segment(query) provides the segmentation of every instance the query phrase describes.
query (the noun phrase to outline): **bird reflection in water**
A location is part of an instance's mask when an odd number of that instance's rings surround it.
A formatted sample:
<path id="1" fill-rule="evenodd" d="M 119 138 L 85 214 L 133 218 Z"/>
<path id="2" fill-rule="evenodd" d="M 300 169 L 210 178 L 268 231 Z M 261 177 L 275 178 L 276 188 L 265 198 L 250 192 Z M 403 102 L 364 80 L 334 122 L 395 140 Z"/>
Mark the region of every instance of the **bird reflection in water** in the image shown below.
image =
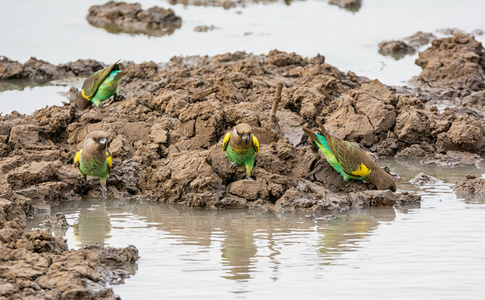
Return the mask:
<path id="1" fill-rule="evenodd" d="M 74 236 L 77 242 L 76 246 L 83 247 L 87 245 L 97 244 L 101 246 L 107 245 L 106 241 L 111 237 L 109 234 L 111 230 L 111 226 L 110 219 L 107 212 L 105 202 L 98 205 L 92 205 L 88 202 L 85 202 L 81 204 L 78 220 L 73 226 L 74 232 Z"/>

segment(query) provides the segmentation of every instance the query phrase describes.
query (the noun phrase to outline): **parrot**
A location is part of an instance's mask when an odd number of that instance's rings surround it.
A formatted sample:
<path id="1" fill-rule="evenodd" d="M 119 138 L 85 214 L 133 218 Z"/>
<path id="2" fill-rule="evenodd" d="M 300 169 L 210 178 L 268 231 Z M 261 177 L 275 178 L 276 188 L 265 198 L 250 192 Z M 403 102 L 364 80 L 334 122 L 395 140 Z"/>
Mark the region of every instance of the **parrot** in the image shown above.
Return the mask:
<path id="1" fill-rule="evenodd" d="M 86 136 L 82 147 L 75 155 L 74 164 L 79 170 L 83 179 L 86 179 L 86 176 L 93 176 L 100 179 L 101 189 L 104 198 L 106 198 L 106 194 L 107 190 L 106 186 L 106 182 L 112 166 L 112 158 L 108 148 L 108 134 L 103 131 L 93 131 Z"/>
<path id="2" fill-rule="evenodd" d="M 320 149 L 331 166 L 342 175 L 345 181 L 349 179 L 363 180 L 372 183 L 380 190 L 384 190 L 388 189 L 395 192 L 397 187 L 396 183 L 392 176 L 382 169 L 370 156 L 357 146 L 333 136 L 329 134 L 322 125 L 320 129 L 321 133 L 315 133 L 303 125 L 302 129 L 306 135 L 312 138 Z"/>
<path id="3" fill-rule="evenodd" d="M 252 133 L 251 126 L 245 123 L 241 123 L 236 125 L 232 131 L 226 134 L 223 140 L 222 150 L 225 151 L 227 156 L 232 163 L 231 166 L 238 165 L 240 166 L 245 165 L 246 169 L 246 175 L 247 179 L 252 180 L 251 175 L 256 155 L 259 151 L 259 143 L 257 138 Z"/>
<path id="4" fill-rule="evenodd" d="M 100 103 L 105 100 L 109 98 L 113 95 L 118 96 L 118 87 L 123 76 L 127 74 L 130 71 L 121 71 L 118 64 L 119 60 L 111 66 L 98 71 L 90 75 L 84 82 L 81 91 L 82 98 L 95 104 L 96 108 L 99 107 Z M 79 99 L 77 102 L 77 104 L 80 109 L 84 109 L 86 105 Z"/>

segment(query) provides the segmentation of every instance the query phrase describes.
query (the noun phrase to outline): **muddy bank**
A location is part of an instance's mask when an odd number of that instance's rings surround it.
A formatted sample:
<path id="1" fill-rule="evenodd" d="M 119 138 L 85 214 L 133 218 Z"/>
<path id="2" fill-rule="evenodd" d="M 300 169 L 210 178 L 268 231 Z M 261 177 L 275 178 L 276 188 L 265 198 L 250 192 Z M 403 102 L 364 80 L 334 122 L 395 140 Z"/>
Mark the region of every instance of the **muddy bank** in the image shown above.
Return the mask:
<path id="1" fill-rule="evenodd" d="M 69 62 L 65 64 L 54 65 L 50 63 L 33 57 L 23 64 L 17 61 L 12 60 L 4 56 L 0 56 L 0 80 L 11 79 L 22 79 L 37 83 L 46 82 L 52 80 L 74 77 L 86 77 L 95 72 L 105 67 L 103 64 L 97 61 L 89 59 L 80 59 L 74 62 Z M 2 83 L 6 83 L 9 81 L 4 81 Z"/>
<path id="2" fill-rule="evenodd" d="M 323 120 L 339 137 L 358 142 L 369 150 L 382 154 L 392 155 L 405 146 L 407 142 L 397 143 L 391 148 L 386 141 L 394 136 L 390 133 L 396 125 L 399 98 L 377 81 L 371 82 L 352 73 L 344 73 L 325 63 L 322 55 L 308 60 L 293 53 L 273 51 L 266 55 L 257 56 L 240 52 L 209 57 L 174 58 L 163 68 L 152 62 L 136 65 L 125 62 L 121 68 L 133 67 L 132 71 L 122 82 L 120 90 L 127 100 L 115 103 L 101 111 L 89 109 L 80 113 L 74 106 L 52 107 L 40 110 L 32 116 L 8 115 L 1 118 L 2 137 L 0 166 L 4 172 L 0 180 L 4 197 L 10 198 L 20 196 L 31 199 L 36 206 L 53 204 L 57 202 L 77 200 L 84 195 L 99 197 L 99 187 L 97 181 L 80 184 L 77 171 L 72 165 L 72 158 L 87 133 L 93 130 L 106 130 L 110 136 L 114 167 L 108 181 L 109 196 L 113 198 L 134 196 L 206 208 L 242 207 L 272 211 L 305 210 L 314 212 L 362 206 L 369 202 L 375 204 L 418 200 L 408 195 L 368 191 L 374 186 L 360 182 L 346 182 L 323 160 L 314 144 L 303 136 L 301 125 L 314 127 Z M 244 121 L 251 125 L 261 144 L 261 152 L 257 157 L 253 181 L 245 181 L 242 168 L 229 168 L 230 163 L 221 149 L 221 141 L 224 134 L 236 124 Z M 358 123 L 346 124 L 340 115 L 347 113 L 341 104 L 354 102 L 359 109 L 370 95 L 376 99 L 372 104 L 380 108 L 367 118 L 364 107 L 353 112 L 355 119 L 373 123 L 365 126 Z M 269 112 L 276 85 L 280 81 L 285 84 L 281 106 L 277 113 L 278 124 L 269 123 Z M 421 142 L 410 138 L 409 143 Z"/>
<path id="3" fill-rule="evenodd" d="M 103 5 L 94 5 L 90 7 L 89 12 L 86 18 L 89 23 L 94 26 L 104 28 L 109 32 L 116 33 L 146 34 L 152 36 L 161 36 L 174 33 L 174 30 L 181 27 L 182 21 L 180 17 L 176 16 L 172 9 L 166 9 L 156 6 L 143 10 L 140 3 L 130 3 L 110 1 Z"/>
<path id="4" fill-rule="evenodd" d="M 113 292 L 111 288 L 106 288 L 106 283 L 119 282 L 129 275 L 127 270 L 138 258 L 138 250 L 133 246 L 121 249 L 93 246 L 84 248 L 77 251 L 69 250 L 65 241 L 62 237 L 52 235 L 50 231 L 32 230 L 26 230 L 25 219 L 35 213 L 30 200 L 18 197 L 11 200 L 0 198 L 0 297 L 10 299 L 28 299 L 32 297 L 46 299 L 120 299 Z"/>

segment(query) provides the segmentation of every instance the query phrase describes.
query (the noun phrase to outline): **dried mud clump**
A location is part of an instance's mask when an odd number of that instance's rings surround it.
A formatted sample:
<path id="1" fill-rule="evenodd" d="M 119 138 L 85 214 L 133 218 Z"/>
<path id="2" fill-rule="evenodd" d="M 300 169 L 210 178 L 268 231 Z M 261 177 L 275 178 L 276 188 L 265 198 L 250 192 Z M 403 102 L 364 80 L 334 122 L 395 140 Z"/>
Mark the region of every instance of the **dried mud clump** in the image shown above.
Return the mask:
<path id="1" fill-rule="evenodd" d="M 467 198 L 474 197 L 483 197 L 485 194 L 485 178 L 478 177 L 475 175 L 470 175 L 470 174 L 460 181 L 456 183 L 454 189 L 458 196 Z"/>
<path id="2" fill-rule="evenodd" d="M 414 83 L 420 86 L 431 88 L 450 89 L 455 89 L 457 94 L 464 92 L 466 96 L 470 91 L 479 91 L 485 89 L 485 52 L 481 43 L 475 40 L 473 36 L 460 33 L 456 33 L 452 37 L 433 40 L 431 47 L 420 53 L 418 58 L 415 63 L 422 68 L 422 72 L 414 79 Z"/>
<path id="3" fill-rule="evenodd" d="M 103 5 L 95 5 L 89 8 L 89 12 L 86 18 L 89 23 L 94 26 L 104 28 L 108 31 L 114 33 L 122 32 L 136 34 L 144 34 L 154 36 L 160 36 L 173 33 L 176 28 L 180 28 L 182 22 L 180 17 L 176 16 L 173 10 L 155 6 L 145 10 L 142 9 L 141 4 L 137 3 L 130 3 L 110 1 Z"/>
<path id="4" fill-rule="evenodd" d="M 93 247 L 74 251 L 69 251 L 66 243 L 62 237 L 54 237 L 51 232 L 38 230 L 26 230 L 25 217 L 32 215 L 32 207 L 29 200 L 17 198 L 12 201 L 0 198 L 0 297 L 10 299 L 28 299 L 32 297 L 48 299 L 118 299 L 111 289 L 105 287 L 107 282 L 118 281 L 122 278 L 128 276 L 127 267 L 138 259 L 138 250 L 133 246 L 121 249 Z"/>

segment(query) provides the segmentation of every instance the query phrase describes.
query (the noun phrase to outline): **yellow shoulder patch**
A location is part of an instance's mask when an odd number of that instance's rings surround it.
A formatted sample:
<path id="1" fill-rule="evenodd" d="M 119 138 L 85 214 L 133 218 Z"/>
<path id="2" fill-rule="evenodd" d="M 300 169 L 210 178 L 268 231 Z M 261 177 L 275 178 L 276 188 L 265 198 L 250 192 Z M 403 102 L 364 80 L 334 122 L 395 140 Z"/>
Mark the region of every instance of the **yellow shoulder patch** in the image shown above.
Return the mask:
<path id="1" fill-rule="evenodd" d="M 259 150 L 260 148 L 258 139 L 256 138 L 254 134 L 252 136 L 252 141 L 254 149 L 256 153 L 259 153 Z"/>
<path id="2" fill-rule="evenodd" d="M 227 147 L 228 146 L 231 135 L 231 132 L 228 132 L 225 136 L 223 140 L 222 149 L 224 151 L 226 151 Z"/>
<path id="3" fill-rule="evenodd" d="M 106 153 L 106 159 L 108 168 L 111 168 L 112 166 L 112 157 L 108 151 Z"/>
<path id="4" fill-rule="evenodd" d="M 353 176 L 354 175 L 360 177 L 364 177 L 368 175 L 371 171 L 372 170 L 368 169 L 366 165 L 362 163 L 361 164 L 361 165 L 357 167 L 357 169 L 351 172 Z"/>
<path id="5" fill-rule="evenodd" d="M 81 92 L 84 99 L 89 100 L 91 99 L 89 97 L 85 95 L 84 89 L 81 89 Z"/>
<path id="6" fill-rule="evenodd" d="M 82 149 L 80 149 L 75 155 L 74 162 L 74 164 L 77 168 L 79 166 L 79 162 L 81 157 L 82 151 Z"/>

